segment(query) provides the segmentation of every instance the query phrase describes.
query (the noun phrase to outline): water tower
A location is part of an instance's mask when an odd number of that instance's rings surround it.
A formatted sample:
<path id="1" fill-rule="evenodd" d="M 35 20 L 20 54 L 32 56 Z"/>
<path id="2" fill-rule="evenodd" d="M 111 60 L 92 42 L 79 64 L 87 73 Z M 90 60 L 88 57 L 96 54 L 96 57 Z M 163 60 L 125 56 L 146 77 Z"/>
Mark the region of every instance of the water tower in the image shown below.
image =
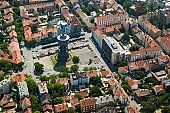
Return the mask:
<path id="1" fill-rule="evenodd" d="M 68 53 L 68 45 L 70 37 L 68 35 L 64 34 L 61 34 L 57 37 L 58 41 L 59 50 L 58 57 L 58 61 L 65 62 L 66 62 L 69 56 Z"/>

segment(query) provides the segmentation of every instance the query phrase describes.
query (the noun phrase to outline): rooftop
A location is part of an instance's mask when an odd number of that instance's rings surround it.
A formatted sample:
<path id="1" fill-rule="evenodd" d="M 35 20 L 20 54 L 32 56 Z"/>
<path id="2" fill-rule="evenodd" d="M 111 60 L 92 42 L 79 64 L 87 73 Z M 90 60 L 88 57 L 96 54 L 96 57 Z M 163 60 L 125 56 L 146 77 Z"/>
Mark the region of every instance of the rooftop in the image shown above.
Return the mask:
<path id="1" fill-rule="evenodd" d="M 95 98 L 85 98 L 87 99 L 80 100 L 81 107 L 84 107 L 94 105 L 96 104 L 96 102 Z"/>
<path id="2" fill-rule="evenodd" d="M 97 75 L 97 71 L 95 70 L 90 70 L 92 71 L 87 71 L 87 76 L 90 78 L 98 76 Z"/>
<path id="3" fill-rule="evenodd" d="M 136 108 L 135 106 L 128 106 L 126 107 L 128 112 L 129 113 L 139 113 Z"/>
<path id="4" fill-rule="evenodd" d="M 11 78 L 13 82 L 19 83 L 17 82 L 23 82 L 25 80 L 25 76 L 24 73 L 19 73 L 17 74 L 12 76 L 12 78 Z"/>
<path id="5" fill-rule="evenodd" d="M 83 98 L 88 97 L 89 93 L 88 95 L 88 90 L 82 90 L 78 92 L 75 92 L 75 94 L 79 95 Z"/>
<path id="6" fill-rule="evenodd" d="M 64 103 L 60 104 L 54 105 L 54 110 L 57 112 L 61 112 L 65 110 L 68 110 L 68 106 L 67 103 Z"/>
<path id="7" fill-rule="evenodd" d="M 68 79 L 69 78 L 58 78 L 57 77 L 56 82 L 58 82 L 63 85 L 68 85 L 69 84 Z"/>

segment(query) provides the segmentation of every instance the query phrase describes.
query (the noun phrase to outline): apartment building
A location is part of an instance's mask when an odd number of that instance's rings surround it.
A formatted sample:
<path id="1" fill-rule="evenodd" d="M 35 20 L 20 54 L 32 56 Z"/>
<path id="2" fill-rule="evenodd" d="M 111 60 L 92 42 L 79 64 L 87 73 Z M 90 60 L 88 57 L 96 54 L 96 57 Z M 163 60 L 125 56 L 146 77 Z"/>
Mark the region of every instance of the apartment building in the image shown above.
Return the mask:
<path id="1" fill-rule="evenodd" d="M 29 93 L 28 89 L 27 84 L 24 80 L 23 82 L 18 82 L 17 87 L 18 87 L 19 97 L 21 101 L 24 97 L 29 97 Z"/>
<path id="2" fill-rule="evenodd" d="M 11 83 L 10 79 L 5 79 L 1 81 L 0 84 L 0 98 L 4 95 L 10 93 L 11 87 Z"/>
<path id="3" fill-rule="evenodd" d="M 54 109 L 55 113 L 60 113 L 66 110 L 68 110 L 68 106 L 67 103 L 64 103 L 60 104 L 54 105 Z"/>
<path id="4" fill-rule="evenodd" d="M 164 51 L 165 53 L 166 51 L 166 54 L 170 55 L 170 36 L 169 35 L 167 36 L 159 37 L 158 36 L 157 41 Z"/>
<path id="5" fill-rule="evenodd" d="M 170 23 L 170 9 L 168 8 L 163 8 L 165 9 L 160 9 L 159 12 L 158 17 L 162 22 L 164 25 L 169 25 Z"/>
<path id="6" fill-rule="evenodd" d="M 76 36 L 80 35 L 81 29 L 82 27 L 80 22 L 76 16 L 72 14 L 69 14 L 66 21 L 67 21 L 68 25 L 67 23 L 66 31 L 66 35 L 67 34 L 72 37 L 75 36 Z"/>
<path id="7" fill-rule="evenodd" d="M 97 17 L 94 18 L 94 23 L 99 26 L 102 25 L 107 26 L 111 26 L 116 24 L 120 24 L 122 20 L 128 19 L 129 18 L 128 13 L 122 10 L 122 11 L 116 14 L 110 14 L 104 15 Z"/>
<path id="8" fill-rule="evenodd" d="M 74 73 L 70 74 L 70 81 L 71 85 L 76 87 L 77 86 L 87 84 L 89 84 L 89 77 L 88 77 L 86 72 L 76 72 L 78 73 Z"/>
<path id="9" fill-rule="evenodd" d="M 141 50 L 131 52 L 131 61 L 141 60 L 146 59 L 147 56 L 145 55 L 147 54 L 145 49 L 141 49 Z"/>
<path id="10" fill-rule="evenodd" d="M 5 23 L 8 24 L 12 24 L 14 21 L 13 15 L 13 11 L 12 8 L 6 8 L 5 10 L 4 8 L 4 13 L 5 15 L 3 17 Z"/>
<path id="11" fill-rule="evenodd" d="M 147 20 L 140 20 L 142 21 L 138 21 L 139 25 L 153 38 L 155 39 L 160 36 L 161 36 L 161 30 L 157 28 L 157 27 L 153 25 Z"/>
<path id="12" fill-rule="evenodd" d="M 96 103 L 96 107 L 99 108 L 106 106 L 109 102 L 113 102 L 113 100 L 112 95 L 107 95 L 103 96 L 95 97 Z"/>
<path id="13" fill-rule="evenodd" d="M 80 100 L 80 109 L 82 113 L 84 113 L 95 112 L 96 108 L 96 102 L 95 98 L 85 98 L 87 99 Z"/>
<path id="14" fill-rule="evenodd" d="M 48 93 L 48 90 L 46 82 L 38 82 L 40 83 L 36 83 L 38 84 L 39 94 L 40 96 L 45 93 Z"/>
<path id="15" fill-rule="evenodd" d="M 119 62 L 124 60 L 129 61 L 130 59 L 130 51 L 127 49 L 122 48 L 121 46 L 114 38 L 110 37 L 106 37 L 105 39 L 104 37 L 102 44 L 102 48 L 107 56 L 110 60 L 112 63 L 113 64 L 115 64 Z"/>
<path id="16" fill-rule="evenodd" d="M 99 46 L 101 49 L 102 47 L 102 43 L 104 38 L 106 37 L 105 32 L 105 26 L 94 26 L 92 29 L 92 36 L 95 40 Z"/>

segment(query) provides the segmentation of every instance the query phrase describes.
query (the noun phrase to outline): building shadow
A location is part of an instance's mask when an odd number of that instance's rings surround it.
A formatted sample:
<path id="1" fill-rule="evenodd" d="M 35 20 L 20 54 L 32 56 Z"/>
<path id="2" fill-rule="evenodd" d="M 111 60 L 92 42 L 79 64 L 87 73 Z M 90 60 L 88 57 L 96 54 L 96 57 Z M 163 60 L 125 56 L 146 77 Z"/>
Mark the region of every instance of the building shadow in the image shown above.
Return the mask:
<path id="1" fill-rule="evenodd" d="M 66 62 L 62 61 L 57 61 L 56 65 L 54 66 L 54 70 L 58 72 L 60 72 L 61 69 L 65 67 L 66 67 Z"/>

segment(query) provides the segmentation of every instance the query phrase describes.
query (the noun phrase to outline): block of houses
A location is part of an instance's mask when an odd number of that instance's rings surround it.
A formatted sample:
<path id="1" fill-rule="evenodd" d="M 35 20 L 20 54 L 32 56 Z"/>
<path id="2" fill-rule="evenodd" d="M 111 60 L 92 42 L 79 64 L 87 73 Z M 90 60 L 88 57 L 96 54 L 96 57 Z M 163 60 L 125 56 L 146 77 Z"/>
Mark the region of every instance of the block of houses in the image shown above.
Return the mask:
<path id="1" fill-rule="evenodd" d="M 75 73 L 71 73 L 70 76 L 70 82 L 72 86 L 76 88 L 77 86 L 78 88 L 80 84 L 81 85 L 89 84 L 89 77 L 88 77 L 86 72 L 79 72 Z"/>
<path id="2" fill-rule="evenodd" d="M 158 36 L 157 41 L 162 48 L 166 53 L 166 54 L 170 55 L 170 44 L 169 46 L 170 40 L 170 35 L 167 36 L 159 37 Z"/>
<path id="3" fill-rule="evenodd" d="M 20 101 L 21 100 L 25 97 L 29 97 L 29 93 L 28 89 L 27 84 L 24 80 L 23 82 L 18 82 L 17 87 L 18 87 L 19 97 Z"/>
<path id="4" fill-rule="evenodd" d="M 116 83 L 113 87 L 113 90 L 114 100 L 120 102 L 122 104 L 126 104 L 128 100 L 128 95 L 127 94 L 122 87 L 117 84 Z"/>
<path id="5" fill-rule="evenodd" d="M 155 93 L 156 96 L 159 92 L 160 92 L 164 90 L 164 86 L 162 85 L 155 85 L 153 88 L 153 89 Z"/>
<path id="6" fill-rule="evenodd" d="M 47 112 L 51 113 L 53 110 L 52 105 L 48 104 L 44 104 L 46 105 L 43 105 L 43 112 L 47 113 L 45 112 L 49 113 Z"/>
<path id="7" fill-rule="evenodd" d="M 82 90 L 74 93 L 76 94 L 74 95 L 79 95 L 83 98 L 90 96 L 89 95 L 89 94 L 88 90 Z"/>
<path id="8" fill-rule="evenodd" d="M 125 106 L 124 112 L 127 113 L 139 113 L 139 112 L 135 106 L 127 106 L 126 108 Z"/>
<path id="9" fill-rule="evenodd" d="M 147 20 L 140 20 L 142 21 L 138 21 L 139 25 L 148 33 L 151 37 L 156 39 L 157 37 L 161 36 L 161 30 L 157 28 L 157 27 L 153 25 Z"/>
<path id="10" fill-rule="evenodd" d="M 116 79 L 112 77 L 112 78 L 109 79 L 108 82 L 109 85 L 112 86 L 115 84 L 119 84 L 117 80 Z"/>
<path id="11" fill-rule="evenodd" d="M 11 83 L 10 79 L 5 79 L 1 81 L 0 82 L 0 97 L 1 97 L 6 94 L 9 94 L 11 90 Z"/>
<path id="12" fill-rule="evenodd" d="M 96 107 L 99 108 L 106 106 L 109 102 L 113 102 L 113 98 L 112 95 L 107 95 L 103 96 L 95 97 L 96 103 Z"/>
<path id="13" fill-rule="evenodd" d="M 45 93 L 41 95 L 40 100 L 42 105 L 47 104 L 51 104 L 52 100 L 50 94 L 46 93 Z"/>
<path id="14" fill-rule="evenodd" d="M 46 82 L 39 82 L 41 83 L 36 83 L 38 84 L 39 94 L 41 97 L 42 95 L 43 94 L 48 93 L 48 90 Z"/>
<path id="15" fill-rule="evenodd" d="M 31 110 L 31 103 L 29 98 L 28 97 L 24 97 L 20 102 L 20 105 L 22 109 L 22 111 L 26 111 L 25 110 L 30 108 Z"/>
<path id="16" fill-rule="evenodd" d="M 19 82 L 23 82 L 24 81 L 26 77 L 25 77 L 24 73 L 17 73 L 17 74 L 12 76 L 11 79 L 11 81 L 17 84 Z"/>
<path id="17" fill-rule="evenodd" d="M 75 107 L 75 106 L 79 105 L 79 100 L 73 96 L 63 96 L 62 98 L 63 100 L 68 102 L 72 104 L 71 105 Z"/>
<path id="18" fill-rule="evenodd" d="M 128 83 L 132 90 L 134 90 L 138 89 L 138 85 L 136 81 L 132 79 L 130 79 L 129 78 Z"/>
<path id="19" fill-rule="evenodd" d="M 95 70 L 89 70 L 91 71 L 87 71 L 87 75 L 89 78 L 93 78 L 97 76 L 97 71 Z"/>
<path id="20" fill-rule="evenodd" d="M 100 72 L 101 77 L 104 78 L 111 78 L 112 74 L 110 70 L 106 70 L 104 69 L 103 71 L 103 68 Z"/>
<path id="21" fill-rule="evenodd" d="M 69 83 L 68 78 L 58 78 L 57 77 L 56 82 L 58 82 L 63 85 L 64 85 L 65 89 L 68 90 L 69 90 Z"/>
<path id="22" fill-rule="evenodd" d="M 94 18 L 94 23 L 97 25 L 111 26 L 116 24 L 120 24 L 122 20 L 128 19 L 129 17 L 127 13 L 128 12 L 126 12 L 122 10 L 121 15 L 119 12 L 116 14 L 110 14 L 99 16 Z"/>
<path id="23" fill-rule="evenodd" d="M 10 94 L 5 94 L 1 100 L 0 101 L 0 113 L 2 109 L 4 109 L 15 108 L 17 104 L 15 102 L 11 101 Z"/>
<path id="24" fill-rule="evenodd" d="M 81 113 L 94 112 L 96 111 L 96 102 L 95 98 L 85 98 L 82 100 L 80 100 L 80 107 Z"/>
<path id="25" fill-rule="evenodd" d="M 137 89 L 135 92 L 134 90 L 135 100 L 139 102 L 143 100 L 146 100 L 144 99 L 150 95 L 150 93 L 149 89 Z"/>
<path id="26" fill-rule="evenodd" d="M 55 113 L 60 113 L 66 110 L 68 110 L 68 106 L 67 103 L 64 103 L 60 104 L 54 105 L 54 109 Z"/>

